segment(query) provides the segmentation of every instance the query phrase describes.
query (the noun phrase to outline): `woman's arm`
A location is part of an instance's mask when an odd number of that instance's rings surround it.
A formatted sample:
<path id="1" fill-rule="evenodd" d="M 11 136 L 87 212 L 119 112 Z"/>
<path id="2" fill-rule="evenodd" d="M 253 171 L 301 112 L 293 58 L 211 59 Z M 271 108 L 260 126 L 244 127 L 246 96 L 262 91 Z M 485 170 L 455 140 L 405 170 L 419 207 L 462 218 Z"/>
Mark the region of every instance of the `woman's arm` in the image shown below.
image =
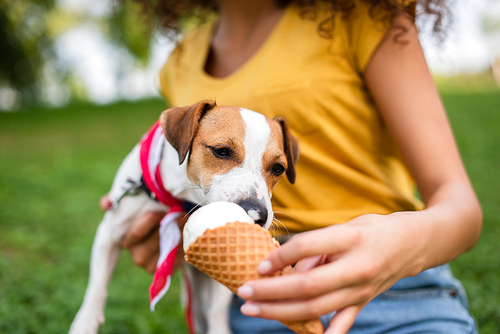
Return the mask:
<path id="1" fill-rule="evenodd" d="M 448 262 L 473 246 L 479 238 L 482 219 L 481 209 L 470 183 L 460 157 L 439 95 L 427 66 L 418 38 L 417 32 L 412 22 L 406 18 L 399 18 L 396 23 L 407 27 L 409 32 L 402 38 L 409 42 L 403 45 L 393 42 L 395 31 L 391 31 L 375 54 L 365 73 L 365 82 L 393 138 L 397 144 L 411 173 L 415 179 L 426 208 L 421 214 L 423 220 L 414 227 L 416 232 L 423 237 L 421 249 L 414 249 L 422 267 L 415 267 L 416 272 Z"/>
<path id="2" fill-rule="evenodd" d="M 393 29 L 383 41 L 371 61 L 365 73 L 365 82 L 408 166 L 416 181 L 427 208 L 418 212 L 401 212 L 388 215 L 364 215 L 342 225 L 337 225 L 306 233 L 290 240 L 261 263 L 258 270 L 263 274 L 270 274 L 286 265 L 297 262 L 296 274 L 250 282 L 239 288 L 239 296 L 251 300 L 242 306 L 243 314 L 286 320 L 291 320 L 315 317 L 337 309 L 327 333 L 346 333 L 360 310 L 372 299 L 390 287 L 401 278 L 414 275 L 424 270 L 450 261 L 475 244 L 478 239 L 481 228 L 481 210 L 458 153 L 441 101 L 426 64 L 414 24 L 408 18 L 399 18 L 397 23 L 409 26 L 409 31 L 402 37 L 408 43 L 402 44 L 394 41 L 394 35 L 399 32 Z"/>

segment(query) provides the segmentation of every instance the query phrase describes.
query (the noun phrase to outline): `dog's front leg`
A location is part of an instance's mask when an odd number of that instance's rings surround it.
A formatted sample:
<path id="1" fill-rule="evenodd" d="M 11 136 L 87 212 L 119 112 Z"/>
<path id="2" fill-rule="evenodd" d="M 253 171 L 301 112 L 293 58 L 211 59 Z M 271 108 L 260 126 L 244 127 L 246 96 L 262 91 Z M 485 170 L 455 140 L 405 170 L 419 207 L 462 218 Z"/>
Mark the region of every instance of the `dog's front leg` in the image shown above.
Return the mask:
<path id="1" fill-rule="evenodd" d="M 107 297 L 107 287 L 111 277 L 120 252 L 120 247 L 119 240 L 116 236 L 116 229 L 114 229 L 111 214 L 106 214 L 103 220 L 98 227 L 92 248 L 89 281 L 82 305 L 79 310 L 71 326 L 69 334 L 93 334 L 98 332 L 99 325 L 104 324 L 104 308 Z"/>
<path id="2" fill-rule="evenodd" d="M 70 328 L 70 334 L 92 333 L 93 334 L 97 333 L 99 325 L 104 322 L 104 308 L 107 297 L 107 287 L 113 273 L 121 248 L 120 242 L 125 234 L 129 229 L 132 223 L 145 213 L 151 211 L 164 211 L 166 207 L 152 200 L 145 194 L 141 193 L 135 196 L 127 196 L 123 198 L 118 208 L 114 211 L 107 211 L 97 230 L 92 248 L 89 281 L 82 305 L 79 310 Z"/>
<path id="3" fill-rule="evenodd" d="M 229 309 L 233 293 L 229 289 L 211 278 L 211 302 L 206 313 L 208 328 L 207 334 L 231 334 L 229 323 Z"/>

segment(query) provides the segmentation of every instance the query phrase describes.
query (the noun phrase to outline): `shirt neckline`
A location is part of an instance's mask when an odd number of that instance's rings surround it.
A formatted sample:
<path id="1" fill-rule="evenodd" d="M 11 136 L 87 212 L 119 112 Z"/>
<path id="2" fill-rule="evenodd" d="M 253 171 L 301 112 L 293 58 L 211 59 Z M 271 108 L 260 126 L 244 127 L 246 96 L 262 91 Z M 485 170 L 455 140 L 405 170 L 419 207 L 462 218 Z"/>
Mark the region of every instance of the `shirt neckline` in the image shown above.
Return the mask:
<path id="1" fill-rule="evenodd" d="M 225 84 L 236 80 L 247 73 L 273 43 L 282 30 L 289 15 L 290 9 L 291 6 L 287 6 L 279 20 L 265 40 L 252 56 L 237 69 L 227 76 L 220 78 L 212 76 L 205 71 L 205 66 L 210 46 L 210 42 L 214 32 L 217 22 L 218 21 L 214 19 L 208 26 L 203 40 L 204 50 L 200 58 L 197 69 L 201 78 L 211 84 Z"/>

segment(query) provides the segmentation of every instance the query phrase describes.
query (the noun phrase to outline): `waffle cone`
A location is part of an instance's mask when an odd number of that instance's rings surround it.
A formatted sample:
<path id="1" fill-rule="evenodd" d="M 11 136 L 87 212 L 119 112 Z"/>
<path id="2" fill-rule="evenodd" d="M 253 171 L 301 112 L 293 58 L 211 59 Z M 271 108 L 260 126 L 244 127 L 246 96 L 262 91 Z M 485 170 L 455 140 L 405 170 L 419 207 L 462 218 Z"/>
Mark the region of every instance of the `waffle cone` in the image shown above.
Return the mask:
<path id="1" fill-rule="evenodd" d="M 191 244 L 185 253 L 185 259 L 196 268 L 224 285 L 235 293 L 240 286 L 246 282 L 265 277 L 258 273 L 257 268 L 258 264 L 273 251 L 279 247 L 279 243 L 273 238 L 269 232 L 258 225 L 238 222 L 234 222 L 212 230 L 208 230 Z M 298 334 L 313 334 L 325 332 L 321 323 L 318 318 L 309 320 L 297 321 L 283 321 L 281 322 Z M 292 267 L 288 266 L 271 276 L 278 276 L 293 273 Z"/>

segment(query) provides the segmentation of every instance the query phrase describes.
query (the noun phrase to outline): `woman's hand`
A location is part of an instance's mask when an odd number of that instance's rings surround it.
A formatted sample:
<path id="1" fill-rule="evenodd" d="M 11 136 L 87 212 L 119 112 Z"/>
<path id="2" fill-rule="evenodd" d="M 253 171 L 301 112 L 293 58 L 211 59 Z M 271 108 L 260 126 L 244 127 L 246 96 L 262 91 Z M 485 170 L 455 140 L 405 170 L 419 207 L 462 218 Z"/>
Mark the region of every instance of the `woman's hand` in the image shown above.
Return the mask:
<path id="1" fill-rule="evenodd" d="M 137 220 L 126 234 L 121 245 L 129 250 L 135 263 L 145 269 L 150 273 L 154 273 L 156 269 L 156 265 L 159 257 L 159 224 L 161 220 L 166 214 L 162 212 L 148 212 Z"/>
<path id="2" fill-rule="evenodd" d="M 157 263 L 159 256 L 159 224 L 165 215 L 165 212 L 148 212 L 137 220 L 126 234 L 121 245 L 129 250 L 135 263 L 145 269 L 150 273 L 155 273 Z M 178 269 L 183 262 L 184 253 L 182 247 L 179 247 L 173 269 L 173 273 Z M 101 209 L 106 210 L 111 207 L 111 202 L 107 194 L 100 199 L 100 205 Z M 179 227 L 182 229 L 187 219 L 185 214 L 180 214 L 178 221 Z M 182 233 L 180 244 L 182 245 Z"/>
<path id="3" fill-rule="evenodd" d="M 405 225 L 416 213 L 407 212 L 384 216 L 378 215 L 364 215 L 342 225 L 331 226 L 318 230 L 304 233 L 290 240 L 272 254 L 258 266 L 259 272 L 264 275 L 269 275 L 287 265 L 296 263 L 295 274 L 248 282 L 239 288 L 238 296 L 250 300 L 242 306 L 241 310 L 245 315 L 284 320 L 296 320 L 315 317 L 337 310 L 326 333 L 346 333 L 353 323 L 356 316 L 369 301 L 392 286 L 399 279 L 419 272 L 421 268 L 410 265 L 415 255 L 407 239 L 409 235 L 402 235 Z"/>

